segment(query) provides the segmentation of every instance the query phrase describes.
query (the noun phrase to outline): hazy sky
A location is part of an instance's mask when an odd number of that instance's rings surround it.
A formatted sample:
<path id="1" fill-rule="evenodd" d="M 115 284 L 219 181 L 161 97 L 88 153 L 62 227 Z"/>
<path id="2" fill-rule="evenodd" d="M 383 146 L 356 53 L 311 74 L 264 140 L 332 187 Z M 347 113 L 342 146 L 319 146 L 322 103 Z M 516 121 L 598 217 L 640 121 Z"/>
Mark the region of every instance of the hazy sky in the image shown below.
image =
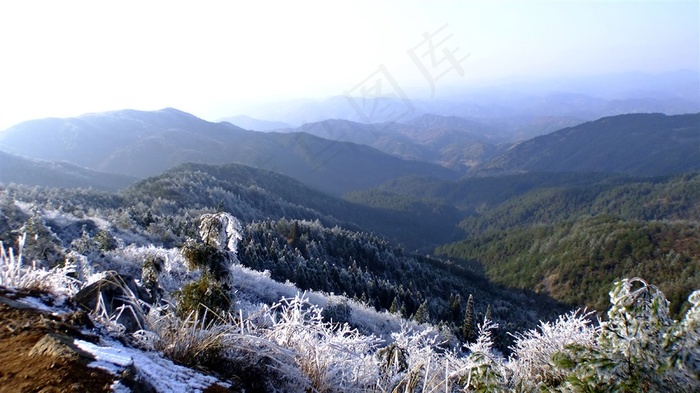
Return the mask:
<path id="1" fill-rule="evenodd" d="M 682 69 L 700 70 L 700 4 L 696 1 L 672 3 L 592 2 L 579 3 L 527 2 L 510 3 L 439 1 L 410 2 L 342 1 L 14 1 L 0 0 L 0 130 L 26 119 L 54 116 L 75 116 L 83 113 L 128 108 L 151 110 L 170 106 L 210 119 L 226 116 L 247 102 L 303 97 L 316 98 L 357 92 L 379 77 L 409 93 L 427 96 L 456 85 L 486 82 L 512 76 L 534 77 L 584 75 L 630 71 L 661 72 Z"/>

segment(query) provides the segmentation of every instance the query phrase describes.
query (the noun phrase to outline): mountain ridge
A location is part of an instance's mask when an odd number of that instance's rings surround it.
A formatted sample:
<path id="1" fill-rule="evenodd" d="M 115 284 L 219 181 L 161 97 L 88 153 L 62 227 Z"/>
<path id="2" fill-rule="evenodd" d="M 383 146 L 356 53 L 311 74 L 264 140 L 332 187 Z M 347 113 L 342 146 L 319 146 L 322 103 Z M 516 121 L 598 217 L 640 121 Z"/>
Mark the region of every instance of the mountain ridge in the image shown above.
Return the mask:
<path id="1" fill-rule="evenodd" d="M 237 162 L 277 171 L 289 175 L 326 192 L 337 195 L 353 190 L 373 187 L 390 178 L 417 172 L 442 178 L 455 178 L 457 173 L 434 164 L 403 160 L 367 146 L 327 140 L 303 133 L 264 133 L 245 130 L 228 123 L 211 123 L 179 110 L 167 108 L 162 110 L 150 112 L 127 110 L 63 119 L 43 119 L 22 123 L 1 133 L 0 140 L 3 149 L 11 153 L 52 161 L 69 161 L 91 169 L 140 177 L 156 175 L 169 168 L 185 162 L 196 162 L 218 164 Z"/>
<path id="2" fill-rule="evenodd" d="M 28 158 L 15 155 L 0 150 L 0 183 L 14 183 L 35 186 L 41 186 L 69 188 L 92 188 L 105 191 L 115 191 L 126 187 L 136 182 L 137 178 L 117 174 L 95 171 L 64 161 L 54 162 Z"/>
<path id="3" fill-rule="evenodd" d="M 659 113 L 650 114 L 631 114 L 606 117 L 528 140 L 514 146 L 494 159 L 485 167 L 486 171 L 496 171 L 594 172 L 624 173 L 631 175 L 656 176 L 700 169 L 700 113 L 677 115 L 667 115 Z"/>

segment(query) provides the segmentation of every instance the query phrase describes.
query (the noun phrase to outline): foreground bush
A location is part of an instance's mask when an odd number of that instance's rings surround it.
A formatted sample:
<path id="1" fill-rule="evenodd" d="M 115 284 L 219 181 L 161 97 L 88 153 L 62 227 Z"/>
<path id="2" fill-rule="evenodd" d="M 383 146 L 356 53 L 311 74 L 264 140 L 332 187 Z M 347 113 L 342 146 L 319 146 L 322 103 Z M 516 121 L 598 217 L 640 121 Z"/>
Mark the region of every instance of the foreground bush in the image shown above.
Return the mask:
<path id="1" fill-rule="evenodd" d="M 591 345 L 574 344 L 557 356 L 558 364 L 563 368 L 571 371 L 564 388 L 571 391 L 670 392 L 681 392 L 700 391 L 700 291 L 696 291 L 688 298 L 692 306 L 680 322 L 669 318 L 669 303 L 657 288 L 637 278 L 617 282 L 610 294 L 612 306 L 608 312 L 608 320 L 601 322 L 600 332 L 595 343 Z"/>

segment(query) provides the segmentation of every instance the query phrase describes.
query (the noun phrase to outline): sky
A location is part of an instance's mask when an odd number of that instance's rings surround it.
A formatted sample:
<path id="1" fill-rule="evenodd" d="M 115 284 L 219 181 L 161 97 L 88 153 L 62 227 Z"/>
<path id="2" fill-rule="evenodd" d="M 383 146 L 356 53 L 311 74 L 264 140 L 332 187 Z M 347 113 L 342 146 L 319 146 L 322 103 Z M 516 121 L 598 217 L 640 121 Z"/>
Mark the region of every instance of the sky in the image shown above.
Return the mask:
<path id="1" fill-rule="evenodd" d="M 64 1 L 0 0 L 0 130 L 33 118 L 76 116 L 85 113 L 128 108 L 146 110 L 174 107 L 210 120 L 236 114 L 248 105 L 294 98 L 320 99 L 341 94 L 356 94 L 377 87 L 378 82 L 411 96 L 433 97 L 456 86 L 482 85 L 512 77 L 533 78 L 583 76 L 639 71 L 653 74 L 684 69 L 700 71 L 700 2 L 590 2 L 344 1 Z"/>

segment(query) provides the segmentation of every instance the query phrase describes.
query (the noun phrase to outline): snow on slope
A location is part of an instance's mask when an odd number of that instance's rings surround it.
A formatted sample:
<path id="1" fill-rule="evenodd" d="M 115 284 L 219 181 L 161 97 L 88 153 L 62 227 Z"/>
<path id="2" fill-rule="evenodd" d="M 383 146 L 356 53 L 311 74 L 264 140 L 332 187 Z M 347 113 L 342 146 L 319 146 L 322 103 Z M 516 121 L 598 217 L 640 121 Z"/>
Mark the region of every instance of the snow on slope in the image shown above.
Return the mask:
<path id="1" fill-rule="evenodd" d="M 81 349 L 93 355 L 97 360 L 87 366 L 101 368 L 117 375 L 121 373 L 128 367 L 133 366 L 141 379 L 147 381 L 158 393 L 200 392 L 216 383 L 225 386 L 229 386 L 219 381 L 214 377 L 203 374 L 189 368 L 177 365 L 153 352 L 145 352 L 137 349 L 126 347 L 115 340 L 103 339 L 104 346 L 99 346 L 83 340 L 75 340 L 74 343 Z M 113 387 L 115 391 L 128 391 L 117 381 Z"/>

